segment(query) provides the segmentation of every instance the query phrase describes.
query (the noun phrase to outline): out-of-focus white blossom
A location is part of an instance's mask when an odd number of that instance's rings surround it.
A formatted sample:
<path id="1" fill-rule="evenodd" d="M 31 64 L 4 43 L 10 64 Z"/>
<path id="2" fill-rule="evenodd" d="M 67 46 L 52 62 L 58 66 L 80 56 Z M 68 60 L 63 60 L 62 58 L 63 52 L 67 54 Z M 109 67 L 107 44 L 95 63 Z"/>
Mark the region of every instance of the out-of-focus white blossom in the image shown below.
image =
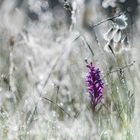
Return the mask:
<path id="1" fill-rule="evenodd" d="M 107 43 L 104 48 L 107 52 L 117 53 L 116 54 L 123 52 L 121 51 L 124 50 L 130 50 L 126 48 L 130 48 L 128 42 L 127 37 L 122 40 L 122 36 L 123 37 L 125 33 L 122 31 L 126 29 L 127 25 L 127 16 L 126 18 L 125 14 L 123 14 L 119 16 L 113 19 L 112 18 L 113 26 L 105 33 L 104 38 L 107 42 Z"/>

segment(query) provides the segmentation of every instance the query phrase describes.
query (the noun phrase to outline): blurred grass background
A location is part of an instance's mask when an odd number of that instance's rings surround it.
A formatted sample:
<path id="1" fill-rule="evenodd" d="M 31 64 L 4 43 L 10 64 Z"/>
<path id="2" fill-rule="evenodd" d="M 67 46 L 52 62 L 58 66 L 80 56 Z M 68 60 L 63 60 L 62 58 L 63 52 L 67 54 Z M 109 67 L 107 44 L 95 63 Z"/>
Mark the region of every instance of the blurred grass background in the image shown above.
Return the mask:
<path id="1" fill-rule="evenodd" d="M 140 21 L 139 12 L 139 0 L 111 0 L 73 0 L 69 1 L 57 0 L 1 0 L 0 3 L 0 89 L 0 139 L 3 140 L 89 140 L 140 140 L 140 121 L 139 117 L 140 113 L 139 87 L 140 81 L 139 39 L 140 35 L 139 26 Z M 95 25 L 101 21 L 118 14 L 120 12 L 126 12 L 128 26 L 125 31 L 129 39 L 130 51 L 124 51 L 114 56 L 112 53 L 108 53 L 104 49 L 106 42 L 103 37 L 110 27 L 110 21 L 107 21 L 94 28 L 90 25 Z M 92 107 L 89 102 L 85 82 L 85 76 L 86 72 L 85 59 L 92 61 L 95 66 L 100 68 L 102 77 L 104 82 L 104 93 L 102 102 L 96 106 L 96 110 L 93 111 Z"/>

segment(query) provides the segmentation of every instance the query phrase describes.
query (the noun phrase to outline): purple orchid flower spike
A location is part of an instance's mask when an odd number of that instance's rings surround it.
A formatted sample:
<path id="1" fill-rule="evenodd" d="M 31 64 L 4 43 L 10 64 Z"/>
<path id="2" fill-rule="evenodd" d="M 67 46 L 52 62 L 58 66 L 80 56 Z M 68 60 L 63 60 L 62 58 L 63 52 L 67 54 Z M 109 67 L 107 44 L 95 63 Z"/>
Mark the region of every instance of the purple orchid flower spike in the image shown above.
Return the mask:
<path id="1" fill-rule="evenodd" d="M 100 70 L 95 68 L 92 63 L 91 61 L 91 63 L 87 63 L 86 67 L 88 68 L 88 71 L 85 79 L 87 87 L 87 91 L 88 90 L 91 103 L 95 109 L 95 107 L 99 102 L 101 102 L 101 100 L 103 96 L 103 83 L 100 77 Z"/>

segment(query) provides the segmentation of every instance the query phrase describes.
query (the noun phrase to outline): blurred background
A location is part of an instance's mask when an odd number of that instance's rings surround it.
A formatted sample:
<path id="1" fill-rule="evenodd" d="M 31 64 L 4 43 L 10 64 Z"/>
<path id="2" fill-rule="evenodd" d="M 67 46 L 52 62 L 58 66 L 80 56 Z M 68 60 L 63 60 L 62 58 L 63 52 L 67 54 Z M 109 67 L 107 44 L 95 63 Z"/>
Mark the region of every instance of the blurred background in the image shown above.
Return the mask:
<path id="1" fill-rule="evenodd" d="M 139 117 L 140 113 L 140 90 L 140 56 L 139 54 L 140 50 L 139 46 L 140 42 L 140 17 L 139 0 L 0 0 L 0 139 L 3 140 L 90 140 L 140 140 L 140 121 Z M 104 86 L 103 98 L 94 111 L 89 101 L 85 81 L 85 77 L 87 70 L 85 60 L 89 62 L 93 62 L 94 66 L 100 69 Z M 110 50 L 106 50 L 106 46 L 112 46 Z"/>

